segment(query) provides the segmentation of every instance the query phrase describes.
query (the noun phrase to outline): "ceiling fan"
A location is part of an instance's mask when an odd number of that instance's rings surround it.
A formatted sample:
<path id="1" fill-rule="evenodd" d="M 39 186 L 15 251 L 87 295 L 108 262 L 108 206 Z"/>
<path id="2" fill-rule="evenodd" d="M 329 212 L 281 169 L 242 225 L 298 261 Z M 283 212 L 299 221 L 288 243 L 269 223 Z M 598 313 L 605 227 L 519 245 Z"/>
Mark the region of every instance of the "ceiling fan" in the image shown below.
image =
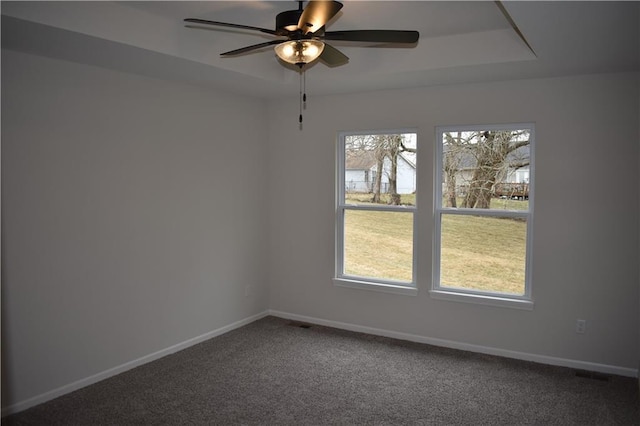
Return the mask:
<path id="1" fill-rule="evenodd" d="M 343 4 L 334 0 L 309 0 L 307 4 L 303 9 L 303 1 L 299 1 L 298 9 L 281 12 L 276 17 L 275 30 L 244 25 L 193 18 L 183 20 L 189 23 L 235 28 L 256 31 L 278 37 L 278 39 L 265 42 L 222 53 L 221 56 L 231 56 L 243 54 L 269 46 L 275 46 L 275 51 L 278 57 L 287 63 L 297 65 L 301 69 L 305 65 L 319 59 L 331 67 L 347 64 L 349 58 L 337 49 L 326 43 L 327 40 L 334 41 L 387 43 L 408 45 L 416 43 L 419 37 L 418 31 L 396 30 L 361 30 L 339 31 L 325 31 L 325 26 L 342 8 Z"/>

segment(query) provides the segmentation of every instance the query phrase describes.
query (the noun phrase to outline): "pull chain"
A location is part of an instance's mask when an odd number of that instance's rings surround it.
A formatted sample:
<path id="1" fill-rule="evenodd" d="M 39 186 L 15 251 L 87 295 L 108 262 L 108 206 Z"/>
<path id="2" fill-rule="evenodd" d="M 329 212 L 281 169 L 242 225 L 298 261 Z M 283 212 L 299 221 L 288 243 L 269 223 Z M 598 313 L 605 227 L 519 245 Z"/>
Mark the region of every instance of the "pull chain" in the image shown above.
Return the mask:
<path id="1" fill-rule="evenodd" d="M 304 98 L 306 102 L 306 94 L 303 95 L 303 81 L 304 71 L 301 65 L 300 68 L 300 78 L 299 99 L 299 123 L 301 124 L 303 121 L 303 117 L 302 113 L 303 107 L 303 100 Z"/>
<path id="2" fill-rule="evenodd" d="M 297 64 L 300 70 L 300 80 L 299 97 L 300 95 L 299 102 L 299 120 L 300 126 L 302 126 L 303 118 L 303 110 L 306 109 L 306 71 L 304 68 L 304 63 Z"/>

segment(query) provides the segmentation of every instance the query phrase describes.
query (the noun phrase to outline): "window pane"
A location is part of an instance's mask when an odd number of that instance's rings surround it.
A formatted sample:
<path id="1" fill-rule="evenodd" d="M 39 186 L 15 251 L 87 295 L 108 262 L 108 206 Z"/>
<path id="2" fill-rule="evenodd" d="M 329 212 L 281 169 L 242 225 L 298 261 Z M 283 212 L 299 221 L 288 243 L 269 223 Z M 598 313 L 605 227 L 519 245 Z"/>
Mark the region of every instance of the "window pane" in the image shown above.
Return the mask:
<path id="1" fill-rule="evenodd" d="M 354 204 L 415 205 L 416 177 L 416 134 L 403 134 L 350 135 L 345 137 L 344 154 L 344 177 L 345 203 Z"/>
<path id="2" fill-rule="evenodd" d="M 524 295 L 525 289 L 525 270 L 527 221 L 520 218 L 442 214 L 441 223 L 441 243 L 440 286 L 490 292 Z"/>
<path id="3" fill-rule="evenodd" d="M 413 282 L 413 212 L 399 212 L 356 210 L 345 209 L 344 214 L 344 275 L 409 282 Z"/>
<path id="4" fill-rule="evenodd" d="M 465 208 L 519 210 L 527 210 L 529 196 L 531 148 L 531 131 L 527 129 L 503 130 L 488 130 L 479 129 L 472 131 L 443 132 L 441 158 L 442 207 L 451 208 Z"/>

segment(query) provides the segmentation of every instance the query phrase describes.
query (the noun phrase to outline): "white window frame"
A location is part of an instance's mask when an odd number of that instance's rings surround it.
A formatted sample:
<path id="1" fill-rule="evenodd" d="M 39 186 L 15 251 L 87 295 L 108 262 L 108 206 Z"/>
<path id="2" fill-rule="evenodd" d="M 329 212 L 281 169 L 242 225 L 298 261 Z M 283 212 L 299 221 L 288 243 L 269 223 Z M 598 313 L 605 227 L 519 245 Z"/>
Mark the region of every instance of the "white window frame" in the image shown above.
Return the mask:
<path id="1" fill-rule="evenodd" d="M 333 281 L 336 286 L 412 296 L 417 295 L 417 235 L 417 216 L 418 196 L 414 206 L 365 205 L 351 204 L 345 203 L 345 141 L 348 136 L 365 135 L 416 134 L 416 141 L 419 135 L 415 128 L 404 128 L 402 129 L 363 131 L 339 132 L 337 143 L 337 157 L 336 222 L 336 264 L 335 277 Z M 413 215 L 413 221 L 412 282 L 408 282 L 349 275 L 344 273 L 344 219 L 346 210 L 360 211 L 367 210 L 385 212 L 400 212 Z M 420 172 L 416 166 L 416 175 Z M 416 177 L 416 195 L 418 180 Z"/>
<path id="2" fill-rule="evenodd" d="M 517 123 L 515 124 L 492 125 L 438 126 L 436 130 L 436 138 L 434 209 L 433 285 L 430 294 L 432 298 L 451 301 L 475 303 L 479 304 L 529 310 L 533 310 L 532 284 L 531 280 L 533 227 L 535 164 L 535 123 Z M 443 133 L 448 132 L 459 132 L 485 130 L 489 131 L 510 130 L 520 130 L 527 128 L 530 132 L 530 143 L 529 188 L 528 210 L 491 210 L 467 208 L 451 208 L 442 206 L 443 194 L 442 190 L 443 162 Z M 492 216 L 522 218 L 526 218 L 527 228 L 525 267 L 525 287 L 523 295 L 515 295 L 468 289 L 445 287 L 440 286 L 441 244 L 441 222 L 442 216 L 447 214 L 478 216 Z"/>

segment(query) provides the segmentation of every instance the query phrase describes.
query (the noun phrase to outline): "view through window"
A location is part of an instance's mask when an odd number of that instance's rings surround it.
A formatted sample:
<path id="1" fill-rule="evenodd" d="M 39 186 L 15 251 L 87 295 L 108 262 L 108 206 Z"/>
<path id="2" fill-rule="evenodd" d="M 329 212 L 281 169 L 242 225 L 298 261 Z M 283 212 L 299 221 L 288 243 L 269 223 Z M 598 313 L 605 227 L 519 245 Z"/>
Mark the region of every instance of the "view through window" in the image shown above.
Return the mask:
<path id="1" fill-rule="evenodd" d="M 436 202 L 436 230 L 434 289 L 475 294 L 487 294 L 510 298 L 530 298 L 531 293 L 529 273 L 530 246 L 533 194 L 533 156 L 534 134 L 532 124 L 515 126 L 459 127 L 438 128 Z"/>
<path id="2" fill-rule="evenodd" d="M 415 287 L 415 251 L 414 236 L 415 232 L 417 153 L 416 134 L 409 132 L 390 132 L 377 134 L 341 134 L 339 140 L 339 180 L 337 217 L 338 237 L 337 264 L 337 277 L 373 283 Z"/>

